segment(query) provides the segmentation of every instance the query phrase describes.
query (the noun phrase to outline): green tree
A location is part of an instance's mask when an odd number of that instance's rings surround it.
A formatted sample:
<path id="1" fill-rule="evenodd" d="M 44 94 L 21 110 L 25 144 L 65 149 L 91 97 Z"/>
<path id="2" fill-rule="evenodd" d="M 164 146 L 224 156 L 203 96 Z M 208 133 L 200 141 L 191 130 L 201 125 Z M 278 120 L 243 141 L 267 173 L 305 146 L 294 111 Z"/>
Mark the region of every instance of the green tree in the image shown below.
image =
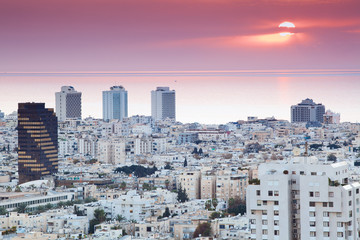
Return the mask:
<path id="1" fill-rule="evenodd" d="M 212 198 L 212 204 L 215 209 L 216 209 L 216 208 L 218 205 L 218 201 L 215 197 L 213 200 Z"/>
<path id="2" fill-rule="evenodd" d="M 54 206 L 50 203 L 49 203 L 45 205 L 45 209 L 48 210 L 52 209 Z"/>
<path id="3" fill-rule="evenodd" d="M 193 235 L 193 238 L 196 238 L 200 236 L 201 235 L 203 237 L 210 237 L 212 234 L 211 224 L 207 222 L 205 222 L 200 224 L 199 224 L 196 229 Z"/>
<path id="4" fill-rule="evenodd" d="M 187 159 L 185 157 L 184 163 L 184 167 L 187 167 L 188 166 Z"/>
<path id="5" fill-rule="evenodd" d="M 169 189 L 170 182 L 167 178 L 165 181 L 166 190 L 167 189 Z"/>
<path id="6" fill-rule="evenodd" d="M 164 212 L 162 217 L 165 218 L 165 217 L 169 217 L 171 215 L 170 212 L 169 208 L 167 206 L 165 209 L 165 212 Z"/>
<path id="7" fill-rule="evenodd" d="M 125 182 L 121 182 L 120 187 L 123 191 L 126 189 L 126 183 Z"/>
<path id="8" fill-rule="evenodd" d="M 337 158 L 334 154 L 331 154 L 327 156 L 327 161 L 329 161 L 336 162 Z"/>
<path id="9" fill-rule="evenodd" d="M 117 215 L 116 218 L 117 221 L 121 222 L 127 219 L 125 217 L 121 215 Z"/>
<path id="10" fill-rule="evenodd" d="M 23 203 L 19 204 L 15 211 L 19 213 L 25 213 L 27 208 L 27 204 Z"/>
<path id="11" fill-rule="evenodd" d="M 143 190 L 150 191 L 151 191 L 152 187 L 151 188 L 150 184 L 146 183 L 143 183 Z"/>
<path id="12" fill-rule="evenodd" d="M 246 204 L 245 200 L 243 200 L 239 198 L 230 198 L 228 203 L 228 207 L 227 212 L 230 214 L 236 215 L 241 214 L 242 216 L 245 212 L 246 214 Z"/>
<path id="13" fill-rule="evenodd" d="M 6 192 L 12 192 L 12 189 L 9 185 L 6 189 Z"/>
<path id="14" fill-rule="evenodd" d="M 106 216 L 104 210 L 99 208 L 94 211 L 94 219 L 90 220 L 90 226 L 89 231 L 90 233 L 94 233 L 95 229 L 94 230 L 95 225 L 97 225 L 105 221 L 106 220 Z"/>
<path id="15" fill-rule="evenodd" d="M 167 162 L 164 168 L 165 169 L 170 170 L 172 168 L 169 162 Z"/>
<path id="16" fill-rule="evenodd" d="M 0 215 L 6 215 L 8 213 L 6 209 L 4 207 L 0 207 Z"/>
<path id="17" fill-rule="evenodd" d="M 210 219 L 211 219 L 214 220 L 212 219 L 223 218 L 224 216 L 224 214 L 220 212 L 214 212 L 210 215 Z"/>
<path id="18" fill-rule="evenodd" d="M 19 187 L 21 186 L 16 186 L 15 191 L 16 192 L 22 192 L 21 188 Z"/>
<path id="19" fill-rule="evenodd" d="M 205 202 L 205 209 L 210 210 L 212 206 L 211 200 L 209 200 Z"/>
<path id="20" fill-rule="evenodd" d="M 177 200 L 182 203 L 188 201 L 189 199 L 185 189 L 182 189 L 181 185 L 178 191 L 178 193 Z"/>

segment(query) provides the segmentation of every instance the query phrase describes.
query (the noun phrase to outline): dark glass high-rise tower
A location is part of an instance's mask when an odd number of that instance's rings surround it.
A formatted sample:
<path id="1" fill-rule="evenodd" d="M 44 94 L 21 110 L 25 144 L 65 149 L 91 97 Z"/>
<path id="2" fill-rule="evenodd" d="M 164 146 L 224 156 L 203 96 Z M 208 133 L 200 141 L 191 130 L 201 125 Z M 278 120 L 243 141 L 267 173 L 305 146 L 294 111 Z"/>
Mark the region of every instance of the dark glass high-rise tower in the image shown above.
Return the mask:
<path id="1" fill-rule="evenodd" d="M 43 176 L 52 174 L 58 172 L 58 147 L 57 118 L 53 109 L 46 109 L 44 103 L 18 103 L 18 163 L 19 183 L 22 183 L 35 180 L 39 180 Z"/>

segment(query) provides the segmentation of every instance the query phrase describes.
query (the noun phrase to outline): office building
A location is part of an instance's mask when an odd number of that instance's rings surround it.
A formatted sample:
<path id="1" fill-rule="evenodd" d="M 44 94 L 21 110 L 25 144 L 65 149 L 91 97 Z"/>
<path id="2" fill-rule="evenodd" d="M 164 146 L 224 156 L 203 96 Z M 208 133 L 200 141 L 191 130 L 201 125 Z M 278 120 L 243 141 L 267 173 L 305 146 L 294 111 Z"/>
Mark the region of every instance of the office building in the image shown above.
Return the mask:
<path id="1" fill-rule="evenodd" d="M 62 86 L 60 92 L 56 92 L 55 94 L 56 100 L 56 115 L 58 119 L 59 123 L 67 120 L 68 119 L 81 119 L 81 99 L 82 93 L 75 90 L 74 87 L 70 86 Z"/>
<path id="2" fill-rule="evenodd" d="M 103 118 L 105 121 L 115 119 L 121 120 L 124 118 L 128 117 L 128 94 L 124 87 L 122 86 L 112 86 L 109 91 L 103 91 Z"/>
<path id="3" fill-rule="evenodd" d="M 321 104 L 317 104 L 311 99 L 305 99 L 300 103 L 296 105 L 291 106 L 291 122 L 294 123 L 318 122 L 323 123 L 323 116 L 325 113 L 325 106 Z"/>
<path id="4" fill-rule="evenodd" d="M 46 109 L 44 103 L 19 103 L 18 108 L 18 161 L 19 183 L 22 183 L 35 180 L 39 180 L 43 176 L 52 174 L 58 172 L 58 143 L 57 122 L 57 118 L 54 113 L 53 109 Z"/>
<path id="5" fill-rule="evenodd" d="M 152 116 L 155 120 L 163 120 L 167 118 L 174 119 L 175 121 L 176 117 L 175 96 L 175 90 L 170 90 L 169 87 L 157 87 L 157 89 L 152 91 L 151 94 L 151 102 L 152 106 L 151 110 Z"/>
<path id="6" fill-rule="evenodd" d="M 250 221 L 251 235 L 251 239 L 277 239 L 281 240 L 294 239 L 314 240 L 319 239 L 358 239 L 359 235 L 359 230 L 360 186 L 359 182 L 349 184 L 349 166 L 347 162 L 340 162 L 331 164 L 319 163 L 316 157 L 297 157 L 286 163 L 275 163 L 261 164 L 259 167 L 259 182 L 247 187 L 247 212 Z"/>

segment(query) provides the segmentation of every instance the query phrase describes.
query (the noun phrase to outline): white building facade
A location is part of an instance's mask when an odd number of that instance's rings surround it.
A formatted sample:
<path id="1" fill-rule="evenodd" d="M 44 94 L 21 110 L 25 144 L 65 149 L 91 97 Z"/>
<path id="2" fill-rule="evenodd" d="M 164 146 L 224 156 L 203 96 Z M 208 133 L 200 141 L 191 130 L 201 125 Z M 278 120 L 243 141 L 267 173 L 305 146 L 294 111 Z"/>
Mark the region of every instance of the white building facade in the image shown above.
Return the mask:
<path id="1" fill-rule="evenodd" d="M 70 86 L 62 86 L 60 92 L 56 92 L 55 94 L 56 102 L 56 116 L 58 117 L 58 121 L 61 122 L 65 121 L 68 119 L 81 119 L 81 99 L 82 93 L 75 90 L 74 87 Z"/>
<path id="2" fill-rule="evenodd" d="M 176 113 L 175 94 L 175 90 L 170 90 L 170 88 L 168 87 L 157 87 L 157 89 L 152 91 L 151 92 L 151 99 L 152 109 L 151 107 L 152 116 L 156 122 L 158 120 L 163 120 L 167 118 L 174 119 L 176 119 Z"/>
<path id="3" fill-rule="evenodd" d="M 128 117 L 128 94 L 124 87 L 122 86 L 112 86 L 109 91 L 103 91 L 103 119 L 106 121 L 114 119 L 122 120 L 124 118 Z"/>

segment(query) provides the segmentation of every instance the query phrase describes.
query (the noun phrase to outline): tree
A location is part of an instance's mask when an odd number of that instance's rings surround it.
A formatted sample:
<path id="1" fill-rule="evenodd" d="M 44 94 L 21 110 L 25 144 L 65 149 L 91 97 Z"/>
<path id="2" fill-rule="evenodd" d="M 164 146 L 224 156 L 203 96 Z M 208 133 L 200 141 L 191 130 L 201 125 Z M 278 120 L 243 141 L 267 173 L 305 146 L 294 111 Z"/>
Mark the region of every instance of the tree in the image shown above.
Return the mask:
<path id="1" fill-rule="evenodd" d="M 117 221 L 120 222 L 124 221 L 126 218 L 125 217 L 121 215 L 117 215 L 116 218 Z"/>
<path id="2" fill-rule="evenodd" d="M 199 155 L 203 155 L 203 151 L 201 147 L 198 152 Z"/>
<path id="3" fill-rule="evenodd" d="M 184 167 L 187 167 L 188 166 L 187 159 L 185 157 L 184 163 Z"/>
<path id="4" fill-rule="evenodd" d="M 12 189 L 9 185 L 6 189 L 7 192 L 12 192 Z"/>
<path id="5" fill-rule="evenodd" d="M 195 147 L 193 151 L 192 150 L 192 154 L 198 154 L 198 151 L 196 147 Z"/>
<path id="6" fill-rule="evenodd" d="M 210 219 L 211 219 L 214 220 L 212 219 L 223 218 L 224 216 L 224 214 L 220 212 L 214 212 L 210 215 Z"/>
<path id="7" fill-rule="evenodd" d="M 171 168 L 171 166 L 169 162 L 167 162 L 164 168 L 165 169 L 170 170 Z"/>
<path id="8" fill-rule="evenodd" d="M 212 206 L 211 200 L 209 200 L 205 202 L 205 209 L 210 210 Z"/>
<path id="9" fill-rule="evenodd" d="M 201 235 L 203 237 L 210 237 L 212 234 L 211 224 L 207 222 L 205 222 L 200 224 L 199 224 L 196 229 L 193 235 L 193 238 L 196 238 L 200 236 Z"/>
<path id="10" fill-rule="evenodd" d="M 188 201 L 189 199 L 185 189 L 183 190 L 181 186 L 180 187 L 178 191 L 178 193 L 177 200 L 182 203 Z"/>
<path id="11" fill-rule="evenodd" d="M 120 187 L 123 191 L 126 189 L 126 183 L 125 182 L 121 182 Z"/>
<path id="12" fill-rule="evenodd" d="M 166 189 L 169 189 L 170 183 L 171 182 L 167 179 L 166 178 L 165 183 Z"/>
<path id="13" fill-rule="evenodd" d="M 227 212 L 230 214 L 238 215 L 239 214 L 244 215 L 242 214 L 246 213 L 246 202 L 243 200 L 239 198 L 230 198 L 228 207 Z"/>
<path id="14" fill-rule="evenodd" d="M 99 224 L 105 221 L 106 220 L 106 216 L 104 210 L 99 208 L 94 211 L 94 219 L 90 220 L 90 226 L 89 231 L 90 233 L 94 233 L 95 229 L 94 230 L 94 226 Z"/>
<path id="15" fill-rule="evenodd" d="M 151 188 L 150 184 L 146 183 L 143 183 L 143 190 L 150 191 L 151 191 L 152 188 Z"/>
<path id="16" fill-rule="evenodd" d="M 169 208 L 167 206 L 165 209 L 165 212 L 164 212 L 162 217 L 165 218 L 165 217 L 169 217 L 171 215 L 170 212 Z"/>
<path id="17" fill-rule="evenodd" d="M 45 205 L 45 209 L 49 210 L 53 208 L 53 205 L 50 203 L 49 203 Z"/>
<path id="18" fill-rule="evenodd" d="M 23 203 L 19 204 L 15 211 L 19 213 L 25 213 L 26 212 L 27 204 Z"/>
<path id="19" fill-rule="evenodd" d="M 16 186 L 15 191 L 16 192 L 22 192 L 20 186 Z"/>
<path id="20" fill-rule="evenodd" d="M 0 207 L 0 215 L 6 215 L 7 214 L 7 210 L 3 207 Z"/>
<path id="21" fill-rule="evenodd" d="M 334 154 L 331 154 L 327 156 L 327 161 L 329 161 L 336 162 L 337 158 Z"/>
<path id="22" fill-rule="evenodd" d="M 215 198 L 213 199 L 212 200 L 212 204 L 215 209 L 216 209 L 216 208 L 218 204 L 218 200 Z"/>

